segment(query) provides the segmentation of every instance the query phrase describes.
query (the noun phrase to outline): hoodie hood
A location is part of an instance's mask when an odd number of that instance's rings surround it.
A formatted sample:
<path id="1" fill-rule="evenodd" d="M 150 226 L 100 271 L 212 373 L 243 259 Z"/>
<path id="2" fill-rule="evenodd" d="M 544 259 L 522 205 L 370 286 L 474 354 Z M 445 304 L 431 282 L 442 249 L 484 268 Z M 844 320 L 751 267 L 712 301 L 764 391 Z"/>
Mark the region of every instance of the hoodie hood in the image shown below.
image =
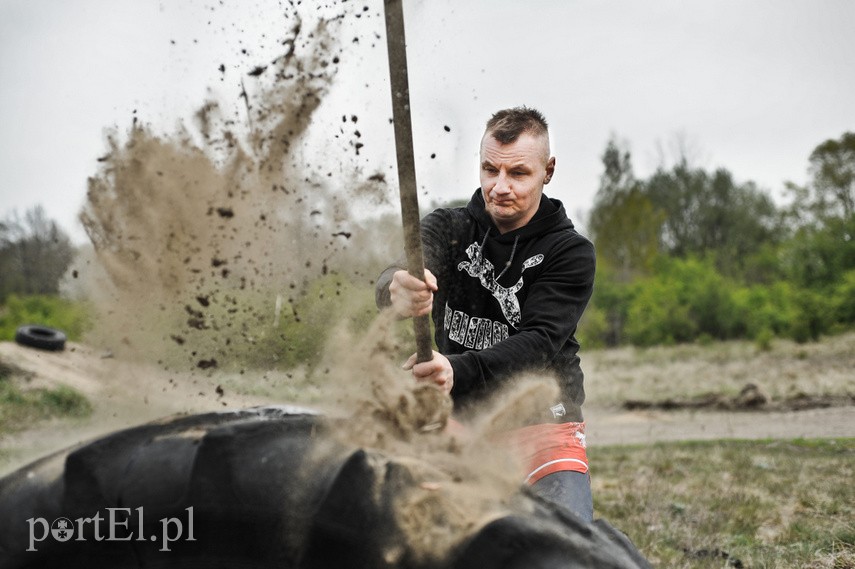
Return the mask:
<path id="1" fill-rule="evenodd" d="M 475 219 L 481 230 L 485 233 L 489 231 L 490 238 L 500 243 L 504 242 L 511 243 L 515 241 L 524 240 L 543 235 L 551 232 L 574 229 L 573 222 L 567 217 L 562 201 L 542 195 L 538 210 L 530 221 L 523 227 L 501 234 L 486 210 L 486 206 L 480 187 L 474 193 L 466 208 L 470 216 Z"/>

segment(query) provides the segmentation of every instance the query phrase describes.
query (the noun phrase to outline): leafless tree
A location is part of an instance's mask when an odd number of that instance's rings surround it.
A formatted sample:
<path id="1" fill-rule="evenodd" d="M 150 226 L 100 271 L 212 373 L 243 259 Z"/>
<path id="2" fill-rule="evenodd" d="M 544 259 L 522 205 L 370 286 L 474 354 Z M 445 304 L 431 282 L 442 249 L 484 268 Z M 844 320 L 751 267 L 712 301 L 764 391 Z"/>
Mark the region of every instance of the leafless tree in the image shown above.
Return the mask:
<path id="1" fill-rule="evenodd" d="M 16 210 L 9 214 L 0 223 L 0 303 L 10 294 L 54 294 L 58 292 L 58 283 L 74 257 L 74 248 L 67 234 L 52 220 L 48 219 L 43 207 L 39 205 L 26 211 L 22 219 Z"/>

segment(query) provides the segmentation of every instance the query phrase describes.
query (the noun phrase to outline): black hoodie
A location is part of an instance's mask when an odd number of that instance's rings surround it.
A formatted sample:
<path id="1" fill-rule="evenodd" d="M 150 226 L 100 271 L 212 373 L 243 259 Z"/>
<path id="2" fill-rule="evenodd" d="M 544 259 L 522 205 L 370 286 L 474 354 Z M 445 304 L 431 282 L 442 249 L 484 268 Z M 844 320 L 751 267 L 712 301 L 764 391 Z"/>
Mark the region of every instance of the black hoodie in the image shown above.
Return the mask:
<path id="1" fill-rule="evenodd" d="M 577 355 L 579 345 L 575 337 L 578 322 L 592 294 L 595 266 L 594 248 L 590 241 L 576 232 L 560 201 L 542 196 L 538 211 L 525 226 L 501 235 L 486 210 L 480 188 L 466 207 L 436 209 L 421 221 L 421 232 L 426 266 L 437 278 L 438 290 L 434 297 L 432 314 L 438 351 L 449 358 L 454 374 L 453 396 L 456 406 L 465 406 L 486 396 L 513 374 L 525 371 L 548 371 L 557 377 L 567 414 L 562 420 L 582 421 L 580 405 L 584 402 L 583 376 Z M 377 282 L 377 304 L 382 307 L 390 305 L 388 286 L 395 271 L 404 267 L 397 264 L 386 269 Z"/>

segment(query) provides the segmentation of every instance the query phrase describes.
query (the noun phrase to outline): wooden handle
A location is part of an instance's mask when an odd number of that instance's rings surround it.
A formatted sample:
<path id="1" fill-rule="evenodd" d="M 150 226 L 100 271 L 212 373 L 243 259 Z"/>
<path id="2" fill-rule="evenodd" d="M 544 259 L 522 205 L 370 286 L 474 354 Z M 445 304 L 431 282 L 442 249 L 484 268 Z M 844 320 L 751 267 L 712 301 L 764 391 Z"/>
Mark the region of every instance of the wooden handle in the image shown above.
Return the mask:
<path id="1" fill-rule="evenodd" d="M 415 170 L 409 95 L 407 62 L 402 0 L 385 0 L 385 13 L 386 35 L 389 67 L 399 186 L 405 250 L 409 274 L 424 281 L 424 262 L 420 232 L 420 217 Z M 413 318 L 416 342 L 417 362 L 421 363 L 432 359 L 432 346 L 429 315 Z"/>

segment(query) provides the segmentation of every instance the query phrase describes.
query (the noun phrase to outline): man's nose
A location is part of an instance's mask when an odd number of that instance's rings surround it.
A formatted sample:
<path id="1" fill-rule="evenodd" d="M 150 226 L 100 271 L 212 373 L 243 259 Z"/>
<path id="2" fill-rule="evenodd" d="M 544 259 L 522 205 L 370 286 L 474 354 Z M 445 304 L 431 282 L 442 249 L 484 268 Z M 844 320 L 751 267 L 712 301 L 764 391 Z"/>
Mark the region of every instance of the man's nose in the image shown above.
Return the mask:
<path id="1" fill-rule="evenodd" d="M 510 186 L 509 181 L 504 173 L 498 173 L 500 174 L 496 177 L 496 181 L 492 189 L 492 193 L 504 195 L 510 192 Z"/>

